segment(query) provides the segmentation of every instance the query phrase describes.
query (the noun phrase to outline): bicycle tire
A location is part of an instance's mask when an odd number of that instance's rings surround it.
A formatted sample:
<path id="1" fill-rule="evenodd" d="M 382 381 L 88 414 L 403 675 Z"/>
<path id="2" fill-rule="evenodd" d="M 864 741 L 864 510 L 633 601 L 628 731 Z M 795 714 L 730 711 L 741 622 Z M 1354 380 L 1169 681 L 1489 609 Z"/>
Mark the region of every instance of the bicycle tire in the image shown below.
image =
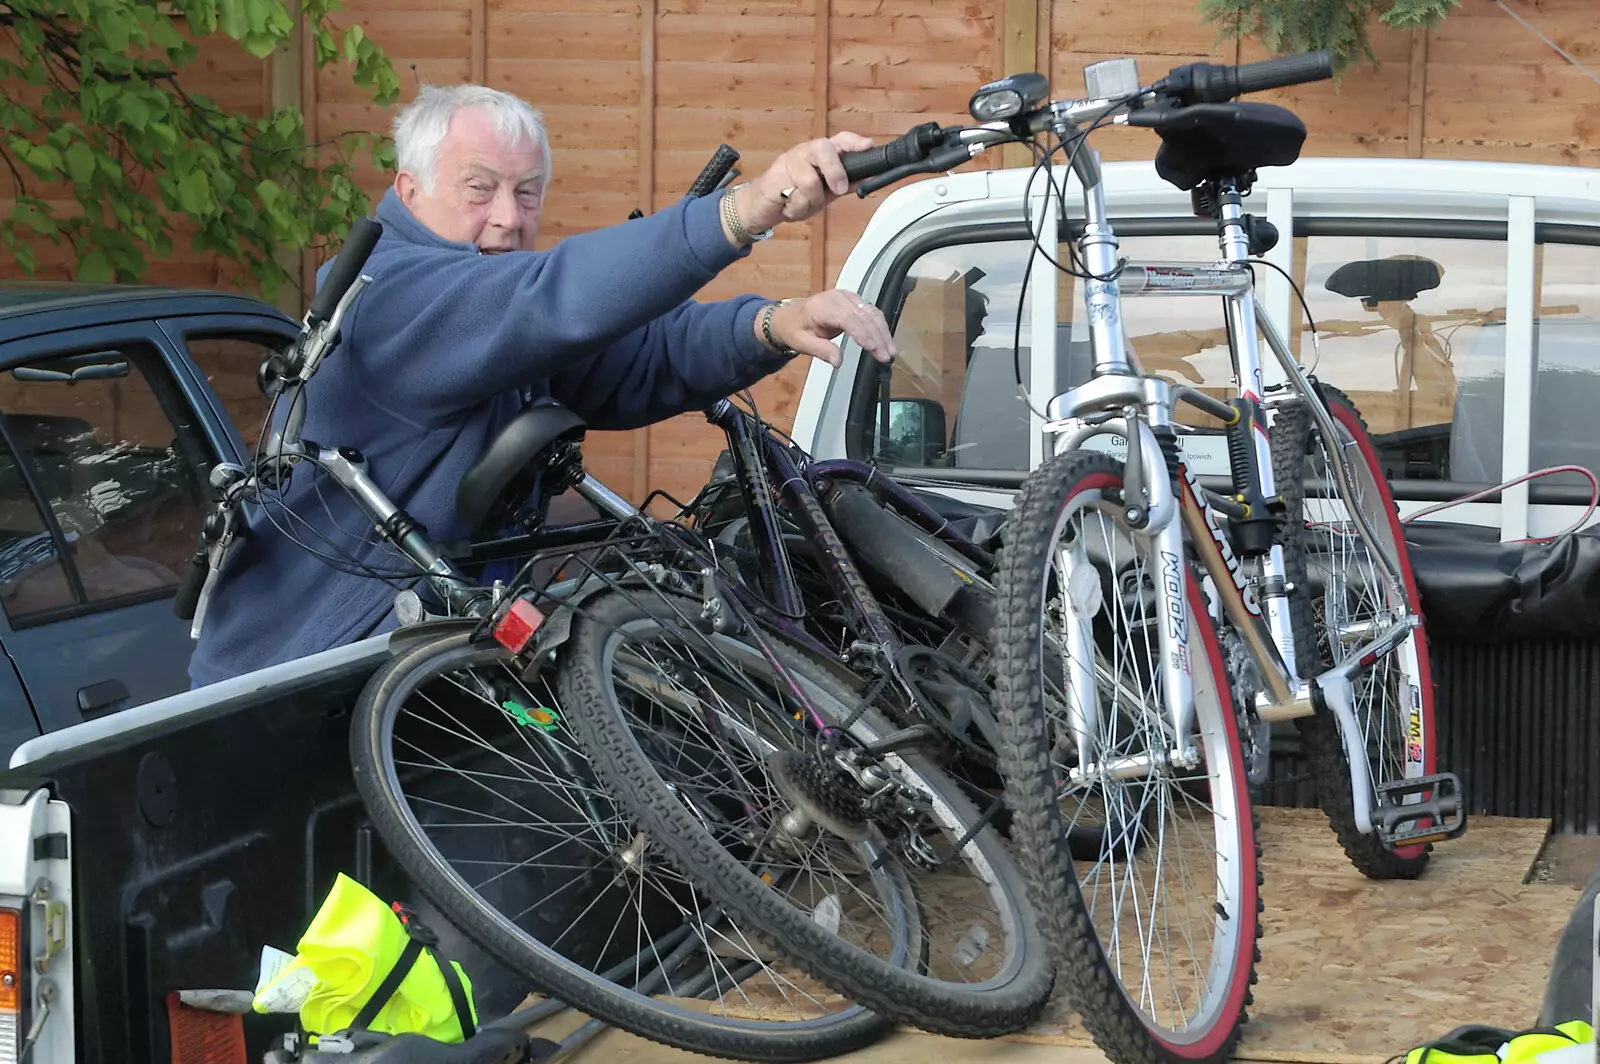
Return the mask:
<path id="1" fill-rule="evenodd" d="M 968 991 L 885 961 L 851 943 L 792 906 L 712 835 L 695 811 L 662 779 L 624 715 L 612 680 L 613 635 L 629 624 L 682 627 L 677 614 L 657 601 L 645 605 L 626 593 L 597 594 L 573 625 L 570 646 L 559 675 L 564 700 L 590 708 L 575 721 L 598 774 L 667 852 L 669 860 L 727 909 L 752 926 L 761 927 L 768 941 L 817 979 L 890 1019 L 935 1033 L 966 1038 L 993 1037 L 1022 1030 L 1041 1015 L 1054 984 L 1046 949 L 1040 949 L 1022 875 L 992 827 L 979 829 L 972 841 L 1008 893 L 1016 947 L 1022 951 L 1002 985 Z M 842 722 L 858 699 L 823 664 L 813 664 L 807 655 L 778 643 L 772 650 L 792 678 L 802 683 Z M 968 824 L 977 823 L 978 815 L 956 784 L 910 751 L 897 755 L 926 785 L 939 779 L 938 797 Z M 759 651 L 740 639 L 695 636 L 719 641 L 718 650 L 736 655 L 747 674 L 770 668 Z M 895 728 L 865 708 L 850 729 L 868 737 L 886 735 Z"/>
<path id="2" fill-rule="evenodd" d="M 535 986 L 595 1018 L 659 1042 L 693 1052 L 734 1059 L 777 1062 L 811 1061 L 849 1052 L 872 1043 L 889 1031 L 889 1022 L 859 1006 L 819 1020 L 765 1023 L 680 1008 L 636 993 L 566 959 L 516 925 L 467 884 L 421 828 L 398 786 L 390 740 L 394 719 L 410 693 L 447 670 L 510 662 L 511 654 L 494 644 L 473 643 L 469 633 L 447 633 L 409 649 L 384 664 L 362 691 L 352 719 L 351 754 L 357 788 L 374 825 L 389 850 L 427 898 L 469 938 L 506 967 L 530 980 Z"/>
<path id="3" fill-rule="evenodd" d="M 1164 1029 L 1137 1004 L 1114 969 L 1085 900 L 1062 817 L 1043 680 L 1045 600 L 1054 549 L 1071 510 L 1122 490 L 1124 464 L 1101 452 L 1078 451 L 1049 458 L 1030 474 L 1009 520 L 998 558 L 999 629 L 995 642 L 997 687 L 996 708 L 1002 739 L 1001 760 L 1019 858 L 1027 872 L 1041 923 L 1053 948 L 1068 995 L 1098 1047 L 1116 1064 L 1148 1064 L 1153 1061 L 1207 1064 L 1226 1060 L 1239 1039 L 1253 996 L 1263 907 L 1258 822 L 1248 794 L 1232 697 L 1218 639 L 1193 571 L 1187 580 L 1190 658 L 1208 664 L 1215 704 L 1207 723 L 1196 683 L 1196 725 L 1210 727 L 1212 748 L 1226 762 L 1228 807 L 1217 809 L 1215 831 L 1234 830 L 1238 865 L 1230 874 L 1237 881 L 1230 905 L 1216 904 L 1219 930 L 1230 919 L 1232 940 L 1222 942 L 1211 964 L 1228 966 L 1211 1005 L 1212 1021 L 1183 1035 Z"/>
<path id="4" fill-rule="evenodd" d="M 1415 879 L 1424 873 L 1432 850 L 1431 842 L 1390 850 L 1375 833 L 1363 834 L 1356 826 L 1347 757 L 1337 723 L 1317 695 L 1317 714 L 1296 721 L 1320 806 L 1347 857 L 1362 874 L 1373 879 Z M 1372 508 L 1385 516 L 1403 580 L 1407 608 L 1421 619 L 1420 597 L 1396 504 L 1386 478 L 1382 475 L 1365 421 L 1345 392 L 1319 381 L 1316 386 L 1332 418 L 1357 446 L 1343 449 L 1346 456 L 1359 457 L 1377 497 Z M 1285 505 L 1284 529 L 1305 529 L 1305 479 L 1312 474 L 1310 449 L 1318 426 L 1301 398 L 1279 407 L 1270 433 L 1275 481 Z M 1435 692 L 1425 625 L 1420 625 L 1393 655 L 1410 651 L 1416 655 L 1414 703 L 1419 715 L 1414 734 L 1406 738 L 1423 746 L 1418 775 L 1436 772 L 1437 751 L 1434 706 Z M 1317 637 L 1315 605 L 1310 595 L 1291 592 L 1289 597 L 1296 649 L 1315 646 L 1319 649 L 1317 672 L 1335 665 L 1329 647 Z M 1310 588 L 1304 536 L 1284 535 L 1285 578 L 1297 588 Z"/>

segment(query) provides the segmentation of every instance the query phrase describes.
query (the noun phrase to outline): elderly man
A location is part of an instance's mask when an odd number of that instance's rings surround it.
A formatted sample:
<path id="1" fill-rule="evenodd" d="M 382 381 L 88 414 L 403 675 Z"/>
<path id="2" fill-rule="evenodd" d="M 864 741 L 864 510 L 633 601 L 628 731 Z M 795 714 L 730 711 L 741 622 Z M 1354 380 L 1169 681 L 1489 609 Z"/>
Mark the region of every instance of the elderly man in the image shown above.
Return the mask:
<path id="1" fill-rule="evenodd" d="M 871 146 L 871 140 L 846 132 L 785 151 L 761 176 L 719 195 L 681 201 L 655 214 L 566 239 L 549 251 L 534 251 L 551 165 L 547 136 L 538 113 L 517 97 L 482 86 L 427 87 L 394 120 L 397 176 L 376 210 L 384 232 L 364 270 L 374 278 L 343 326 L 343 343 L 307 390 L 306 439 L 360 448 L 378 485 L 440 539 L 459 539 L 468 533 L 454 507 L 455 485 L 489 440 L 527 401 L 548 395 L 572 408 L 597 429 L 632 429 L 705 406 L 780 369 L 798 353 L 838 363 L 834 338 L 845 333 L 883 362 L 898 352 L 881 313 L 846 291 L 775 302 L 752 294 L 710 304 L 691 301 L 693 294 L 779 224 L 806 220 L 850 188 L 838 155 Z M 260 508 L 218 580 L 189 670 L 195 687 L 377 634 L 393 626 L 394 590 L 416 580 L 402 558 L 374 537 L 344 492 L 296 476 L 283 503 Z"/>

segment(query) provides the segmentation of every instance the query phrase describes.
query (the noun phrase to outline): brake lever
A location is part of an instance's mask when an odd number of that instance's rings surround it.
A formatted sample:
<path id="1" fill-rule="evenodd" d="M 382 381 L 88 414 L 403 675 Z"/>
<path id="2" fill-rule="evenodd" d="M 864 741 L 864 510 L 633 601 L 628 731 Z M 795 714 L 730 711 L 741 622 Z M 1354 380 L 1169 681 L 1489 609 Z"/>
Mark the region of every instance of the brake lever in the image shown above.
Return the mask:
<path id="1" fill-rule="evenodd" d="M 921 160 L 905 164 L 872 178 L 864 179 L 857 188 L 857 195 L 862 198 L 876 191 L 914 175 L 926 173 L 930 174 L 947 171 L 968 161 L 987 148 L 985 144 L 955 144 L 938 149 Z"/>

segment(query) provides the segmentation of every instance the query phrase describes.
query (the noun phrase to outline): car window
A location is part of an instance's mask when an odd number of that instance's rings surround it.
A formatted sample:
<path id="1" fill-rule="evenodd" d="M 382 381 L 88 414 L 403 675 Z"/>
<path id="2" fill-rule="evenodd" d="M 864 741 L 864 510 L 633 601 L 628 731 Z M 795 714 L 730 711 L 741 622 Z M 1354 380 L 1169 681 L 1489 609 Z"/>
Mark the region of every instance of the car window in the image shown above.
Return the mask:
<path id="1" fill-rule="evenodd" d="M 242 437 L 248 452 L 253 452 L 261 435 L 271 400 L 261 392 L 258 382 L 259 367 L 266 356 L 284 349 L 288 342 L 281 337 L 264 334 L 216 333 L 193 332 L 184 334 L 184 341 L 194 363 L 207 379 Z"/>
<path id="2" fill-rule="evenodd" d="M 1042 412 L 1050 395 L 1022 396 L 1017 380 L 1031 381 L 1031 299 L 1021 284 L 1032 246 L 1026 239 L 955 244 L 928 250 L 910 264 L 893 324 L 901 355 L 892 366 L 869 375 L 865 386 L 873 392 L 866 423 L 859 426 L 861 450 L 885 465 L 1021 471 L 1029 469 L 1029 405 Z M 1126 333 L 1146 369 L 1174 382 L 1183 381 L 1222 397 L 1230 396 L 1232 374 L 1219 300 L 1196 298 L 1129 298 L 1122 304 Z M 1062 390 L 1087 379 L 1091 366 L 1087 332 L 1073 323 L 1082 317 L 1082 293 L 1073 277 L 1060 274 L 1057 300 L 1056 383 Z M 1217 239 L 1208 235 L 1143 235 L 1118 239 L 1130 259 L 1199 262 L 1217 258 Z M 1206 417 L 1185 408 L 1185 423 L 1201 430 L 1211 427 Z"/>
<path id="3" fill-rule="evenodd" d="M 1290 345 L 1303 364 L 1323 381 L 1346 391 L 1367 422 L 1385 474 L 1392 480 L 1440 480 L 1493 484 L 1501 480 L 1506 285 L 1504 240 L 1410 236 L 1320 235 L 1313 232 L 1294 241 L 1294 273 L 1316 323 L 1319 352 L 1313 350 L 1300 306 L 1294 306 Z"/>
<path id="4" fill-rule="evenodd" d="M 1534 379 L 1530 469 L 1572 464 L 1600 474 L 1600 433 L 1595 430 L 1600 405 L 1600 247 L 1547 243 L 1535 247 L 1539 295 L 1534 324 L 1535 375 Z M 1535 484 L 1589 486 L 1587 479 L 1576 473 L 1562 473 L 1539 479 Z"/>
<path id="5" fill-rule="evenodd" d="M 71 595 L 70 604 L 55 593 L 48 606 L 99 604 L 159 594 L 175 588 L 195 547 L 206 497 L 201 473 L 213 458 L 155 347 L 139 341 L 37 359 L 0 372 L 0 409 L 20 459 L 31 472 L 62 536 L 57 543 L 41 542 L 38 551 L 55 550 Z M 13 485 L 7 498 L 22 493 Z"/>
<path id="6" fill-rule="evenodd" d="M 77 600 L 49 527 L 10 444 L 0 437 L 0 604 L 13 624 L 35 615 L 75 604 Z"/>

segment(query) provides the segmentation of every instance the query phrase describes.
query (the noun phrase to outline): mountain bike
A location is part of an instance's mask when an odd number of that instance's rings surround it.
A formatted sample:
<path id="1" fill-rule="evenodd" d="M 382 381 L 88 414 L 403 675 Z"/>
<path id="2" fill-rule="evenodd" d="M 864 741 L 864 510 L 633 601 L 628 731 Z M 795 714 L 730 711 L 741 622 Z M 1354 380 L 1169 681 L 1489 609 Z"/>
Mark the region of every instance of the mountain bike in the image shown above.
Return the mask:
<path id="1" fill-rule="evenodd" d="M 1001 142 L 1023 142 L 1034 150 L 1045 203 L 1034 219 L 1035 254 L 1081 282 L 1094 366 L 1089 379 L 1050 399 L 1042 419 L 1054 452 L 1029 475 L 997 556 L 996 708 L 1013 837 L 1073 1001 L 1099 1046 L 1116 1061 L 1221 1061 L 1235 1045 L 1251 998 L 1261 905 L 1256 826 L 1246 784 L 1260 722 L 1295 719 L 1304 732 L 1324 811 L 1353 864 L 1369 876 L 1417 876 L 1431 846 L 1466 829 L 1459 780 L 1435 766 L 1432 683 L 1414 578 L 1394 505 L 1360 416 L 1342 394 L 1306 375 L 1254 295 L 1253 269 L 1278 238 L 1273 226 L 1243 210 L 1258 168 L 1293 163 L 1307 133 L 1297 116 L 1276 105 L 1231 102 L 1241 94 L 1331 77 L 1326 52 L 1243 65 L 1186 64 L 1146 87 L 1129 58 L 1086 67 L 1087 99 L 1053 101 L 1044 75 L 1020 74 L 980 87 L 969 101 L 973 127 L 923 125 L 845 165 L 862 196 L 911 175 L 947 171 Z M 1088 134 L 1108 122 L 1157 132 L 1156 172 L 1190 196 L 1195 214 L 1216 221 L 1222 254 L 1218 262 L 1133 264 L 1121 258 Z M 1122 332 L 1121 296 L 1177 294 L 1221 296 L 1238 394 L 1227 401 L 1143 373 Z M 1180 401 L 1218 421 L 1227 433 L 1232 491 L 1210 492 L 1185 462 L 1174 409 Z M 1061 150 L 1083 193 L 1082 232 L 1064 265 L 1039 245 L 1040 217 L 1065 207 L 1051 159 Z M 1080 821 L 1099 824 L 1103 846 L 1087 869 L 1076 867 L 1067 836 Z M 1196 882 L 1164 881 L 1184 829 L 1197 841 Z M 1271 348 L 1287 382 L 1265 385 L 1257 337 Z M 1174 948 L 1152 940 L 1174 926 L 1196 939 Z M 1123 458 L 1083 445 L 1105 435 L 1127 448 Z"/>

